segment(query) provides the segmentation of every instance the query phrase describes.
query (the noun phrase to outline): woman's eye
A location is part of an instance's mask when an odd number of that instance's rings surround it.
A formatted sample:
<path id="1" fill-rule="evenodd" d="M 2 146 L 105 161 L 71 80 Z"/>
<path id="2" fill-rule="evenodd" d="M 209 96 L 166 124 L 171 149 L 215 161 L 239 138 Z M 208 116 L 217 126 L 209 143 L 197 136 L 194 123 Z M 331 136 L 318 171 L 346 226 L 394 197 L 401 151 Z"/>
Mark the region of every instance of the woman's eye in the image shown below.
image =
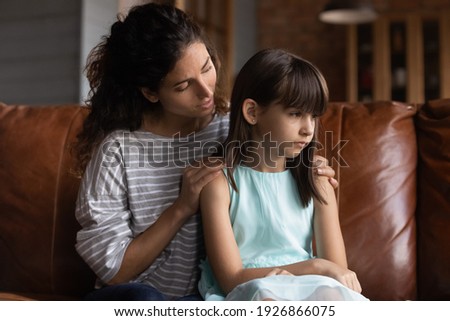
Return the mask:
<path id="1" fill-rule="evenodd" d="M 292 112 L 289 114 L 293 117 L 300 117 L 303 115 L 301 113 L 297 112 Z"/>
<path id="2" fill-rule="evenodd" d="M 206 73 L 211 70 L 213 66 L 212 65 L 208 65 L 203 71 L 203 73 Z"/>
<path id="3" fill-rule="evenodd" d="M 185 91 L 188 87 L 189 86 L 188 82 L 184 82 L 186 83 L 183 83 L 176 87 L 175 89 L 177 92 L 181 92 Z"/>

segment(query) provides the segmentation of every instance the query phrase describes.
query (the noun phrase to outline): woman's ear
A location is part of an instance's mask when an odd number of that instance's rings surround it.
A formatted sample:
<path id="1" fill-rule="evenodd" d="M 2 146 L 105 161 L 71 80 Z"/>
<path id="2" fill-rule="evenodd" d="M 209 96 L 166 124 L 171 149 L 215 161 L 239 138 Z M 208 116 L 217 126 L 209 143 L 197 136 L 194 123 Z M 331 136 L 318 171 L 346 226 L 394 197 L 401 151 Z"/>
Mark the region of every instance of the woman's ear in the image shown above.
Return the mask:
<path id="1" fill-rule="evenodd" d="M 148 100 L 152 103 L 154 103 L 158 102 L 159 99 L 156 93 L 152 91 L 147 88 L 140 88 L 141 92 L 147 100 Z"/>
<path id="2" fill-rule="evenodd" d="M 245 99 L 242 105 L 242 112 L 245 119 L 249 124 L 254 125 L 257 123 L 257 115 L 256 111 L 257 107 L 257 103 L 253 100 L 248 98 L 246 99 Z"/>

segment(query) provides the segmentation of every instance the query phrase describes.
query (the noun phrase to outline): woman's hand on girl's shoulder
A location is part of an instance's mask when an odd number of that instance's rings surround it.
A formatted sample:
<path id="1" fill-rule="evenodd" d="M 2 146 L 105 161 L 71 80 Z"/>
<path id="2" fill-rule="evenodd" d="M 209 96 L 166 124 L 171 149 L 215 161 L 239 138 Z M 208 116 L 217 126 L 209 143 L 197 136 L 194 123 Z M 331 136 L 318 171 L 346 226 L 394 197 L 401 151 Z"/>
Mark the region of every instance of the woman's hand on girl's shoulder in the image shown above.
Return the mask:
<path id="1" fill-rule="evenodd" d="M 184 213 L 188 216 L 195 214 L 199 210 L 200 195 L 204 187 L 207 185 L 222 173 L 223 166 L 223 162 L 218 161 L 214 162 L 209 161 L 205 163 L 205 161 L 186 168 L 183 173 L 181 186 L 180 195 L 176 202 L 176 205 L 181 208 Z"/>
<path id="2" fill-rule="evenodd" d="M 320 177 L 326 177 L 333 188 L 334 189 L 335 189 L 339 186 L 339 182 L 334 178 L 335 174 L 335 172 L 332 167 L 328 165 L 328 160 L 322 156 L 316 155 L 315 154 L 313 163 L 314 169 L 314 173 Z"/>

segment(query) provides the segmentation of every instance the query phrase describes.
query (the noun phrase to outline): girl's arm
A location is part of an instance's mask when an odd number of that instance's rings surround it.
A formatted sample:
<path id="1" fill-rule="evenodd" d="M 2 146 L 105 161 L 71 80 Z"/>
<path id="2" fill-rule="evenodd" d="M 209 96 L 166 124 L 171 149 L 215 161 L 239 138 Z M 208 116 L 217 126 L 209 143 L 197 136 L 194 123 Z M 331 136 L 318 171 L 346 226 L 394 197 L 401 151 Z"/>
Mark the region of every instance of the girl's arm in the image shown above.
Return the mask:
<path id="1" fill-rule="evenodd" d="M 316 244 L 317 257 L 322 259 L 321 266 L 322 273 L 336 279 L 348 287 L 358 292 L 361 292 L 361 287 L 355 273 L 348 269 L 345 247 L 339 220 L 337 203 L 333 188 L 329 183 L 327 178 L 322 177 L 318 177 L 316 182 L 327 204 L 323 204 L 314 198 L 314 233 Z"/>
<path id="2" fill-rule="evenodd" d="M 347 269 L 347 263 L 345 247 L 340 226 L 337 203 L 333 188 L 328 182 L 326 178 L 318 177 L 316 179 L 316 183 L 321 194 L 324 198 L 327 204 L 322 204 L 316 199 L 314 199 L 314 232 L 316 244 L 317 256 L 324 259 L 331 261 Z"/>
<path id="3" fill-rule="evenodd" d="M 230 292 L 236 286 L 249 280 L 266 276 L 273 268 L 249 269 L 244 269 L 242 263 L 238 247 L 235 240 L 229 216 L 230 197 L 228 183 L 226 177 L 222 174 L 204 187 L 201 193 L 200 202 L 206 250 L 208 259 L 214 274 L 222 289 L 226 293 Z"/>
<path id="4" fill-rule="evenodd" d="M 209 262 L 212 268 L 213 272 L 223 291 L 227 293 L 240 284 L 253 279 L 263 277 L 274 274 L 284 274 L 284 270 L 296 275 L 313 274 L 318 274 L 330 270 L 325 268 L 329 266 L 331 262 L 313 259 L 284 266 L 265 268 L 250 268 L 244 269 L 242 263 L 239 250 L 235 240 L 230 220 L 229 211 L 230 202 L 228 182 L 225 176 L 222 174 L 204 187 L 201 193 L 200 201 L 206 250 Z"/>
<path id="5" fill-rule="evenodd" d="M 252 268 L 244 269 L 237 244 L 235 240 L 230 220 L 229 212 L 230 200 L 228 183 L 226 177 L 222 174 L 203 188 L 200 199 L 206 251 L 213 272 L 223 291 L 227 294 L 236 286 L 252 279 L 264 277 L 270 274 L 282 274 L 283 269 L 295 275 L 319 274 L 332 277 L 356 291 L 361 291 L 355 273 L 346 268 L 345 252 L 341 235 L 331 225 L 327 228 L 319 228 L 320 232 L 319 243 L 320 251 L 330 252 L 330 257 L 325 254 L 323 258 L 313 259 L 283 266 L 266 268 Z M 328 236 L 328 228 L 334 234 L 338 243 L 340 238 L 341 245 L 336 246 L 337 251 L 333 252 L 332 247 L 333 237 Z M 334 198 L 334 192 L 332 187 L 328 182 L 328 178 L 323 177 L 325 183 Z M 327 200 L 329 206 L 334 203 Z M 336 257 L 337 262 L 332 261 Z M 345 266 L 341 265 L 343 261 Z"/>

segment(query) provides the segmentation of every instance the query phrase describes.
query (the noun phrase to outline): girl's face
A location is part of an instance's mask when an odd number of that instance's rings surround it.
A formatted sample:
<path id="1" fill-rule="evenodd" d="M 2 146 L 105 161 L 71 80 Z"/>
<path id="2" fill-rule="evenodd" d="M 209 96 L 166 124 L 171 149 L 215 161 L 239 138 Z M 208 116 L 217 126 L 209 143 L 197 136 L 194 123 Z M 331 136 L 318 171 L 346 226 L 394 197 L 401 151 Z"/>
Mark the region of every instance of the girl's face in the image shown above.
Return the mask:
<path id="1" fill-rule="evenodd" d="M 196 42 L 187 47 L 173 69 L 163 80 L 160 88 L 156 96 L 162 105 L 165 113 L 192 118 L 204 117 L 210 115 L 214 109 L 214 91 L 216 84 L 216 70 L 209 54 L 204 44 L 200 42 Z"/>
<path id="2" fill-rule="evenodd" d="M 286 108 L 282 105 L 278 104 L 273 104 L 263 109 L 258 106 L 256 110 L 257 114 L 257 122 L 254 127 L 253 131 L 255 139 L 263 142 L 265 151 L 270 153 L 272 159 L 277 158 L 292 158 L 298 156 L 302 149 L 306 147 L 312 140 L 315 128 L 315 117 L 311 114 L 304 114 L 297 108 Z M 271 150 L 266 150 L 270 146 Z"/>

